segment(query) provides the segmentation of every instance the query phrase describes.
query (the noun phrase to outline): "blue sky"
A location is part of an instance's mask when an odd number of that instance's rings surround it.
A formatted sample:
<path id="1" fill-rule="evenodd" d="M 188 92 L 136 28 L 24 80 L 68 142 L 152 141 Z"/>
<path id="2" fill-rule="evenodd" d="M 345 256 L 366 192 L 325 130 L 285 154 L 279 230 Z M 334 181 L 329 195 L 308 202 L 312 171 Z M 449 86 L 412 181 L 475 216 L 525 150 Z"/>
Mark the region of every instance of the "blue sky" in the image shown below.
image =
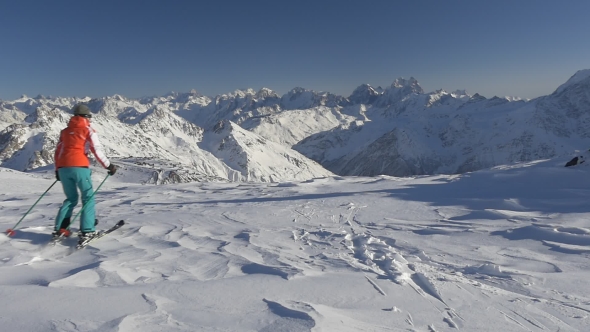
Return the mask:
<path id="1" fill-rule="evenodd" d="M 297 1 L 183 1 L 130 1 L 0 0 L 0 99 L 13 100 L 23 95 L 82 96 L 99 97 L 116 94 L 132 98 L 164 94 L 171 91 L 186 92 L 193 89 L 210 96 L 245 88 L 268 87 L 282 94 L 295 87 L 331 92 L 347 96 L 359 85 L 388 86 L 398 77 L 415 77 L 426 91 L 463 89 L 489 97 L 510 95 L 531 98 L 551 93 L 578 70 L 590 68 L 590 0 L 549 1 L 542 0 L 492 1 L 301 0 Z"/>

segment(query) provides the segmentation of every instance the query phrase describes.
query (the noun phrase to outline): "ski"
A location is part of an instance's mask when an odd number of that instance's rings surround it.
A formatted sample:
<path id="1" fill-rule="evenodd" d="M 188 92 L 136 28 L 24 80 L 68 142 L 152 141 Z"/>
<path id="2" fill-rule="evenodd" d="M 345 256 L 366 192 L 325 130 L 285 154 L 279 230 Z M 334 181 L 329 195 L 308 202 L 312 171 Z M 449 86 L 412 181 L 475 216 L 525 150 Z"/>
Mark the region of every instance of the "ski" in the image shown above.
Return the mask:
<path id="1" fill-rule="evenodd" d="M 106 230 L 100 231 L 93 237 L 81 243 L 77 243 L 76 249 L 82 249 L 84 248 L 90 243 L 109 234 L 123 226 L 125 224 L 124 220 L 120 220 L 119 222 L 110 228 Z"/>

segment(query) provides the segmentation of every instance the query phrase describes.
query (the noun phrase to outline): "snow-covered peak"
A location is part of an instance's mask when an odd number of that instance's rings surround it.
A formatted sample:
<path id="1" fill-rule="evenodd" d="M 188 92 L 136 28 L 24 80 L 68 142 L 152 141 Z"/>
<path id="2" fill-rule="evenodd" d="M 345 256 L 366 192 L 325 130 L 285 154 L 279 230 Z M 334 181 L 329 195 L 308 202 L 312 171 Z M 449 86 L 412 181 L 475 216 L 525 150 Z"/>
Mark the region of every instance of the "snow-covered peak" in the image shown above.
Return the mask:
<path id="1" fill-rule="evenodd" d="M 281 97 L 281 107 L 288 110 L 301 109 L 307 109 L 321 106 L 334 107 L 347 105 L 348 103 L 347 99 L 341 96 L 326 92 L 317 92 L 312 90 L 308 90 L 300 87 L 296 87 Z"/>
<path id="2" fill-rule="evenodd" d="M 473 101 L 479 101 L 488 99 L 486 97 L 479 94 L 480 93 L 475 93 L 475 94 L 471 96 L 470 100 Z"/>
<path id="3" fill-rule="evenodd" d="M 161 98 L 167 100 L 174 100 L 180 98 L 199 97 L 203 97 L 203 95 L 199 93 L 196 89 L 191 89 L 190 91 L 185 93 L 177 92 L 172 91 L 166 94 L 161 97 L 148 97 L 143 99 L 157 99 Z"/>
<path id="4" fill-rule="evenodd" d="M 410 79 L 399 78 L 394 81 L 389 88 L 387 88 L 384 92 L 395 90 L 403 90 L 406 94 L 415 93 L 420 94 L 424 93 L 424 91 L 418 82 L 415 78 L 411 77 Z"/>
<path id="5" fill-rule="evenodd" d="M 57 120 L 59 124 L 69 121 L 70 115 L 61 111 L 57 108 L 53 108 L 46 105 L 42 105 L 38 107 L 37 106 L 36 110 L 25 118 L 25 122 L 30 123 L 34 123 L 38 126 L 43 126 L 49 124 L 51 124 Z"/>
<path id="6" fill-rule="evenodd" d="M 394 104 L 402 100 L 406 97 L 410 95 L 417 94 L 424 94 L 424 91 L 415 78 L 411 77 L 410 79 L 399 78 L 394 81 L 391 86 L 384 90 L 383 94 L 380 96 L 376 102 L 376 105 L 384 107 L 390 105 Z"/>
<path id="7" fill-rule="evenodd" d="M 233 99 L 250 97 L 255 95 L 256 91 L 250 88 L 246 89 L 238 89 L 233 92 L 227 94 L 223 94 L 219 96 L 223 99 Z"/>
<path id="8" fill-rule="evenodd" d="M 422 88 L 414 77 L 410 77 L 409 79 L 405 79 L 400 77 L 393 82 L 391 86 L 393 88 L 411 88 L 414 92 L 419 93 L 424 93 L 423 89 Z"/>
<path id="9" fill-rule="evenodd" d="M 562 92 L 572 86 L 587 81 L 590 83 L 590 69 L 586 69 L 584 70 L 580 70 L 573 75 L 568 81 L 557 88 L 557 90 L 553 93 L 558 94 Z"/>
<path id="10" fill-rule="evenodd" d="M 450 93 L 455 97 L 463 97 L 465 96 L 470 97 L 470 95 L 464 90 L 456 89 L 458 90 L 456 90 Z"/>
<path id="11" fill-rule="evenodd" d="M 175 106 L 171 106 L 172 108 L 177 109 L 186 108 L 196 103 L 198 107 L 203 107 L 207 105 L 211 102 L 211 98 L 203 95 L 193 89 L 187 93 L 181 93 L 171 96 L 164 100 L 158 99 L 154 99 L 155 104 L 164 104 L 168 103 L 170 105 L 179 104 Z"/>
<path id="12" fill-rule="evenodd" d="M 312 107 L 313 103 L 314 95 L 313 91 L 307 90 L 300 87 L 296 87 L 291 90 L 281 97 L 281 106 L 286 109 L 304 109 Z"/>
<path id="13" fill-rule="evenodd" d="M 454 93 L 449 93 L 442 89 L 441 89 L 429 94 L 426 102 L 426 107 L 432 107 L 436 105 L 448 104 L 449 103 L 456 100 L 467 101 L 465 100 L 469 98 L 464 99 L 462 95 Z"/>
<path id="14" fill-rule="evenodd" d="M 272 98 L 280 98 L 278 94 L 272 90 L 268 88 L 263 87 L 255 94 L 255 98 L 259 100 L 261 99 Z"/>
<path id="15" fill-rule="evenodd" d="M 175 98 L 181 93 L 173 91 L 169 91 L 169 92 L 164 94 L 164 95 L 161 96 L 164 98 L 168 98 L 170 97 Z"/>
<path id="16" fill-rule="evenodd" d="M 232 93 L 217 95 L 214 100 L 213 103 L 217 109 L 224 109 L 231 108 L 231 111 L 253 107 L 268 106 L 267 99 L 271 103 L 278 103 L 279 96 L 273 91 L 267 88 L 262 88 L 257 93 L 254 89 L 236 90 Z"/>
<path id="17" fill-rule="evenodd" d="M 111 97 L 111 98 L 118 101 L 127 101 L 127 99 L 123 96 L 119 94 L 116 94 Z"/>
<path id="18" fill-rule="evenodd" d="M 381 93 L 376 90 L 368 84 L 362 84 L 353 91 L 353 92 L 349 97 L 350 102 L 355 105 L 358 104 L 372 104 L 378 97 Z"/>
<path id="19" fill-rule="evenodd" d="M 512 102 L 519 101 L 520 101 L 527 100 L 517 96 L 504 96 L 504 100 L 505 99 Z"/>
<path id="20" fill-rule="evenodd" d="M 92 112 L 107 117 L 118 117 L 129 109 L 135 106 L 139 106 L 139 108 L 142 108 L 138 102 L 133 100 L 128 100 L 124 98 L 110 97 L 105 97 L 107 98 L 94 99 L 86 103 Z"/>

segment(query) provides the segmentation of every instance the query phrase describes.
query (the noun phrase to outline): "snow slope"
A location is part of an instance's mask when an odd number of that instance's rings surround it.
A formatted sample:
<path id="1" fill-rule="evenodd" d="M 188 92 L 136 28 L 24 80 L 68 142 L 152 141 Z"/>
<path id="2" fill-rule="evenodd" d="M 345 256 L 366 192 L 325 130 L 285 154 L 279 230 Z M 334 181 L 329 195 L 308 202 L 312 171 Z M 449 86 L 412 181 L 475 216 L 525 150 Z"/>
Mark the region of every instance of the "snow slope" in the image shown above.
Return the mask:
<path id="1" fill-rule="evenodd" d="M 587 221 L 590 216 L 590 168 L 583 166 L 564 168 L 565 160 L 557 159 L 498 167 L 466 174 L 411 177 L 329 177 L 297 182 L 269 183 L 209 183 L 144 186 L 131 183 L 124 172 L 109 179 L 97 195 L 99 226 L 105 228 L 124 218 L 128 225 L 79 252 L 71 252 L 74 238 L 57 247 L 44 247 L 52 228 L 52 220 L 63 198 L 60 188 L 53 188 L 24 221 L 13 239 L 0 234 L 0 326 L 7 331 L 474 331 L 587 331 L 590 326 L 590 229 Z M 43 173 L 25 173 L 0 168 L 0 228 L 11 228 L 53 180 L 43 178 Z M 94 173 L 95 187 L 106 175 L 98 169 Z"/>

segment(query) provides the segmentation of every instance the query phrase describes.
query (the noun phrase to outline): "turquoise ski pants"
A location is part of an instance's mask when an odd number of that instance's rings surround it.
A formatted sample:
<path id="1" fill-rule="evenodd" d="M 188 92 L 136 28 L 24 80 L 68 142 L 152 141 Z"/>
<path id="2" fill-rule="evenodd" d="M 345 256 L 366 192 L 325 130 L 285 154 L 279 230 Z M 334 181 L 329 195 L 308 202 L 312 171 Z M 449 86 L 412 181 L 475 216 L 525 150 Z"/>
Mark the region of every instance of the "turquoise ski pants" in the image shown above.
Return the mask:
<path id="1" fill-rule="evenodd" d="M 83 209 L 80 221 L 80 231 L 85 232 L 90 232 L 95 231 L 95 201 L 93 195 L 93 191 L 91 177 L 91 169 L 82 167 L 64 167 L 58 169 L 59 176 L 61 181 L 66 198 L 56 217 L 55 224 L 56 231 L 64 218 L 71 218 L 74 208 L 78 203 L 78 189 L 80 190 L 82 198 Z"/>

